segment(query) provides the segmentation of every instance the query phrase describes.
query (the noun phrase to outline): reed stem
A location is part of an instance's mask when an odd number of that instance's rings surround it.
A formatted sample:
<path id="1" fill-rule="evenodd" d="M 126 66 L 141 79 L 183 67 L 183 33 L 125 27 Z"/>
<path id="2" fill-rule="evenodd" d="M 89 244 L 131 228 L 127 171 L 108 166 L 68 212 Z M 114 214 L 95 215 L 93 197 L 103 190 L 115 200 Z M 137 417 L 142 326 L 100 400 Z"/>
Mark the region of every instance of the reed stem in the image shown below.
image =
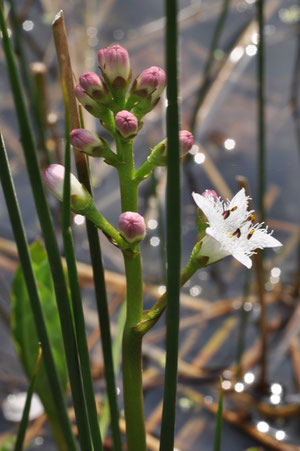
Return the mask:
<path id="1" fill-rule="evenodd" d="M 160 451 L 173 451 L 174 443 L 176 408 L 178 357 L 179 318 L 180 312 L 180 274 L 181 252 L 181 199 L 180 192 L 181 188 L 180 173 L 180 153 L 178 136 L 179 132 L 179 118 L 177 100 L 178 96 L 177 79 L 177 0 L 166 0 L 166 61 L 167 83 L 167 138 L 168 142 L 167 163 L 167 192 L 166 196 L 167 202 L 167 231 L 166 235 L 167 249 L 167 281 L 166 334 L 166 355 L 165 378 L 161 432 Z"/>

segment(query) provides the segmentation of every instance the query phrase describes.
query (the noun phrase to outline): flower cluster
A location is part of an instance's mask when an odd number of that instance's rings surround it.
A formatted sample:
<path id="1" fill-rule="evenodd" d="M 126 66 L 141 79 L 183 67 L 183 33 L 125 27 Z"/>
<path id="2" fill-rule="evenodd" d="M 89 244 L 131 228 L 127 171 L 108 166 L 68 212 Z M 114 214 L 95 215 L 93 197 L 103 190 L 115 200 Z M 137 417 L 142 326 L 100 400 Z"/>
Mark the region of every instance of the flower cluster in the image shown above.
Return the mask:
<path id="1" fill-rule="evenodd" d="M 281 246 L 282 244 L 269 233 L 267 228 L 263 228 L 261 223 L 254 224 L 254 218 L 253 211 L 248 211 L 249 196 L 247 197 L 243 188 L 233 198 L 231 201 L 225 202 L 213 191 L 206 190 L 202 195 L 193 192 L 193 199 L 206 217 L 208 226 L 206 229 L 206 234 L 202 241 L 200 252 L 201 256 L 209 257 L 208 264 L 215 262 L 229 255 L 231 255 L 248 268 L 251 268 L 252 264 L 250 257 L 254 254 L 256 249 Z"/>

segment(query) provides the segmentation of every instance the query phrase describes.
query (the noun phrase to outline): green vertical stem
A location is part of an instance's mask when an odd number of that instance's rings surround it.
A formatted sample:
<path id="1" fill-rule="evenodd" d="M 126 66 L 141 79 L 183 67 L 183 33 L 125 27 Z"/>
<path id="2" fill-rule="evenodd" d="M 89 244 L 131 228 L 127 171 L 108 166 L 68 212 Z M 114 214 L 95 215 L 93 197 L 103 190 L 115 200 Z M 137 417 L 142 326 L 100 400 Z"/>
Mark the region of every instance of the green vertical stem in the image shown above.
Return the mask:
<path id="1" fill-rule="evenodd" d="M 64 89 L 64 94 L 66 114 L 66 130 L 65 137 L 66 141 L 65 150 L 65 172 L 64 189 L 62 211 L 62 230 L 67 267 L 69 279 L 73 309 L 75 324 L 76 335 L 80 360 L 83 385 L 87 407 L 87 412 L 94 449 L 98 451 L 102 451 L 103 447 L 99 428 L 97 410 L 91 372 L 84 317 L 80 288 L 76 264 L 76 260 L 70 224 L 70 203 L 71 199 L 70 190 L 70 169 L 71 165 L 70 152 L 70 138 L 69 121 L 67 97 Z"/>
<path id="2" fill-rule="evenodd" d="M 1 134 L 0 139 L 0 177 L 13 231 L 26 284 L 33 314 L 38 335 L 40 341 L 42 346 L 45 366 L 50 387 L 57 409 L 57 415 L 60 421 L 62 431 L 65 441 L 61 449 L 65 451 L 76 451 L 76 445 L 67 413 L 63 392 L 59 379 L 53 356 L 41 304 L 33 269 L 27 241 L 12 178 L 10 171 L 3 140 Z"/>
<path id="3" fill-rule="evenodd" d="M 141 321 L 143 312 L 143 295 L 142 264 L 138 245 L 134 256 L 129 256 L 124 252 L 124 259 L 127 289 L 126 292 L 126 319 L 123 336 L 122 351 L 122 359 L 124 403 L 126 426 L 127 445 L 129 451 L 146 451 L 146 439 L 144 415 L 142 375 L 142 337 L 134 331 L 133 327 Z M 137 205 L 138 183 L 133 180 L 134 174 L 134 164 L 133 157 L 132 140 L 127 140 L 117 137 L 116 139 L 117 151 L 125 163 L 117 168 L 120 182 L 122 212 L 129 211 L 137 212 Z"/>
<path id="4" fill-rule="evenodd" d="M 37 95 L 30 70 L 29 62 L 24 49 L 24 33 L 15 9 L 15 0 L 9 0 L 10 7 L 10 11 L 9 15 L 13 33 L 15 52 L 19 62 L 20 71 L 27 97 L 29 101 L 30 109 L 34 123 L 38 144 L 38 148 L 43 154 L 44 164 L 49 164 L 50 161 L 47 146 L 46 148 L 45 127 L 40 112 Z"/>
<path id="5" fill-rule="evenodd" d="M 167 328 L 166 335 L 166 361 L 163 406 L 160 447 L 160 451 L 173 451 L 175 428 L 178 357 L 179 317 L 180 311 L 180 270 L 181 248 L 181 224 L 180 191 L 181 187 L 180 176 L 180 157 L 178 137 L 179 129 L 179 120 L 177 100 L 178 94 L 177 81 L 177 0 L 166 0 L 166 58 L 167 80 L 167 97 L 168 101 L 167 112 L 167 137 L 168 141 L 167 164 L 167 232 L 166 240 L 167 244 L 167 296 L 166 319 Z"/>
<path id="6" fill-rule="evenodd" d="M 122 451 L 122 441 L 119 426 L 119 415 L 114 371 L 113 366 L 112 350 L 109 315 L 102 257 L 100 242 L 97 228 L 95 227 L 93 223 L 87 220 L 86 225 L 87 233 L 89 244 L 95 291 L 96 302 L 101 333 L 101 338 L 104 363 L 106 384 L 109 402 L 111 416 L 112 436 L 114 444 L 114 451 Z M 70 124 L 72 130 L 81 127 L 76 100 L 74 94 L 74 78 L 70 58 L 66 31 L 64 21 L 62 10 L 56 17 L 53 23 L 53 33 L 59 65 L 61 78 L 65 82 L 67 93 L 70 112 Z M 88 160 L 84 154 L 75 149 L 74 150 L 75 161 L 79 179 L 85 186 L 92 196 L 92 188 L 89 173 Z"/>
<path id="7" fill-rule="evenodd" d="M 265 213 L 264 198 L 266 187 L 266 157 L 265 134 L 265 53 L 264 49 L 265 45 L 264 30 L 264 0 L 257 0 L 258 43 L 257 62 L 257 97 L 258 109 L 257 118 L 258 140 L 258 194 L 260 218 L 261 222 L 265 221 Z M 263 251 L 259 250 L 256 259 L 256 269 L 258 289 L 261 309 L 260 325 L 261 343 L 262 348 L 261 355 L 261 364 L 260 385 L 263 391 L 266 387 L 267 369 L 267 342 L 266 319 L 266 308 L 265 301 Z"/>
<path id="8" fill-rule="evenodd" d="M 265 178 L 266 174 L 265 161 L 265 90 L 264 86 L 265 82 L 264 47 L 264 0 L 257 0 L 257 10 L 258 32 L 257 72 L 257 93 L 258 113 L 257 118 L 258 140 L 258 191 L 259 201 L 260 221 L 264 221 L 265 219 L 264 197 L 265 191 Z"/>
<path id="9" fill-rule="evenodd" d="M 20 81 L 5 22 L 3 10 L 3 4 L 1 1 L 0 8 L 0 25 L 2 33 L 2 41 L 8 69 L 20 130 L 21 137 L 27 169 L 30 181 L 36 207 L 45 243 L 52 275 L 61 325 L 67 364 L 75 412 L 78 428 L 80 442 L 83 448 L 88 451 L 92 449 L 89 427 L 87 419 L 85 402 L 80 371 L 78 359 L 78 354 L 76 340 L 74 331 L 67 287 L 53 225 L 41 177 L 35 144 L 26 108 Z"/>

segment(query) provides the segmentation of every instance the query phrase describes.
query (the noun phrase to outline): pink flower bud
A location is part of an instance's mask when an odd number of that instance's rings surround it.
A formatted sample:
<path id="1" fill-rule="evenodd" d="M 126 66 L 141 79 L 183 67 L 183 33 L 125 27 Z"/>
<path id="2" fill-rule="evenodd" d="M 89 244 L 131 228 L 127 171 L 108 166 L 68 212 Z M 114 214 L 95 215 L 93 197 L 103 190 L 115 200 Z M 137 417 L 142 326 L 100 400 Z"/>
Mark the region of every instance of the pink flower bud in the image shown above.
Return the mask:
<path id="1" fill-rule="evenodd" d="M 137 134 L 138 128 L 138 121 L 136 117 L 131 113 L 128 111 L 125 110 L 118 112 L 115 118 L 115 123 L 117 131 L 125 138 L 129 138 L 133 137 Z"/>
<path id="2" fill-rule="evenodd" d="M 73 129 L 70 134 L 71 143 L 75 148 L 92 156 L 101 156 L 103 151 L 105 148 L 105 143 L 101 141 L 98 136 L 85 129 Z"/>
<path id="3" fill-rule="evenodd" d="M 132 91 L 136 95 L 143 97 L 147 95 L 152 94 L 152 101 L 158 99 L 161 95 L 165 87 L 166 83 L 166 74 L 164 70 L 159 67 L 153 66 L 140 73 L 137 77 L 134 82 L 132 87 Z"/>
<path id="4" fill-rule="evenodd" d="M 189 152 L 192 147 L 194 143 L 194 139 L 193 134 L 186 130 L 181 130 L 179 133 L 179 140 L 180 144 L 181 154 L 183 156 Z"/>
<path id="5" fill-rule="evenodd" d="M 111 97 L 109 91 L 106 85 L 96 73 L 90 72 L 86 72 L 79 77 L 80 85 L 83 89 L 88 95 L 96 100 L 100 100 L 101 101 L 107 98 L 111 101 Z"/>
<path id="6" fill-rule="evenodd" d="M 202 196 L 208 199 L 212 199 L 215 202 L 218 198 L 218 197 L 217 193 L 213 190 L 207 190 L 209 189 L 205 190 L 202 194 Z"/>
<path id="7" fill-rule="evenodd" d="M 119 45 L 114 45 L 106 48 L 102 49 L 98 52 L 98 59 L 101 70 L 105 79 L 109 81 L 112 86 L 118 88 L 124 88 L 128 83 L 130 79 L 131 73 L 130 63 L 128 53 L 126 49 Z"/>
<path id="8" fill-rule="evenodd" d="M 146 233 L 146 229 L 144 219 L 142 216 L 135 212 L 128 211 L 121 214 L 119 218 L 118 225 L 119 230 L 121 235 L 130 243 L 137 243 L 143 239 Z"/>
<path id="9" fill-rule="evenodd" d="M 83 105 L 85 109 L 93 115 L 97 117 L 101 117 L 102 111 L 101 106 L 98 105 L 95 100 L 92 99 L 82 87 L 79 83 L 74 89 L 75 96 L 76 96 L 79 102 Z"/>
<path id="10" fill-rule="evenodd" d="M 65 170 L 64 166 L 57 164 L 51 164 L 45 171 L 43 176 L 46 187 L 61 201 L 63 197 L 63 190 L 64 182 Z M 77 211 L 81 210 L 90 203 L 91 199 L 90 195 L 87 191 L 74 175 L 71 172 L 70 177 L 71 199 L 71 206 L 73 210 Z"/>

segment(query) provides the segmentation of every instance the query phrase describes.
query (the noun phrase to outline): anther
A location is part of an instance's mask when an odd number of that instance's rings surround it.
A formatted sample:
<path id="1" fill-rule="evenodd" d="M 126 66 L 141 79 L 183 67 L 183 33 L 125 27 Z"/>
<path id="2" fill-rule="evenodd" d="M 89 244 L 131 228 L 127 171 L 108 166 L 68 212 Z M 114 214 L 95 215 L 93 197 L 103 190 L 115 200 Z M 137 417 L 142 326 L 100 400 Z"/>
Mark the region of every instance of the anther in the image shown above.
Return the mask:
<path id="1" fill-rule="evenodd" d="M 223 219 L 227 219 L 228 218 L 230 214 L 230 210 L 225 210 L 222 214 L 222 216 L 225 218 Z"/>
<path id="2" fill-rule="evenodd" d="M 231 235 L 233 236 L 237 236 L 235 237 L 240 238 L 241 234 L 241 232 L 239 228 Z"/>
<path id="3" fill-rule="evenodd" d="M 256 217 L 252 214 L 246 219 L 249 221 L 254 222 L 255 218 Z"/>
<path id="4" fill-rule="evenodd" d="M 247 237 L 248 240 L 251 238 L 254 232 L 253 228 L 252 231 L 251 229 Z"/>
<path id="5" fill-rule="evenodd" d="M 233 207 L 230 211 L 232 212 L 236 210 L 237 210 L 238 207 L 237 206 Z"/>

